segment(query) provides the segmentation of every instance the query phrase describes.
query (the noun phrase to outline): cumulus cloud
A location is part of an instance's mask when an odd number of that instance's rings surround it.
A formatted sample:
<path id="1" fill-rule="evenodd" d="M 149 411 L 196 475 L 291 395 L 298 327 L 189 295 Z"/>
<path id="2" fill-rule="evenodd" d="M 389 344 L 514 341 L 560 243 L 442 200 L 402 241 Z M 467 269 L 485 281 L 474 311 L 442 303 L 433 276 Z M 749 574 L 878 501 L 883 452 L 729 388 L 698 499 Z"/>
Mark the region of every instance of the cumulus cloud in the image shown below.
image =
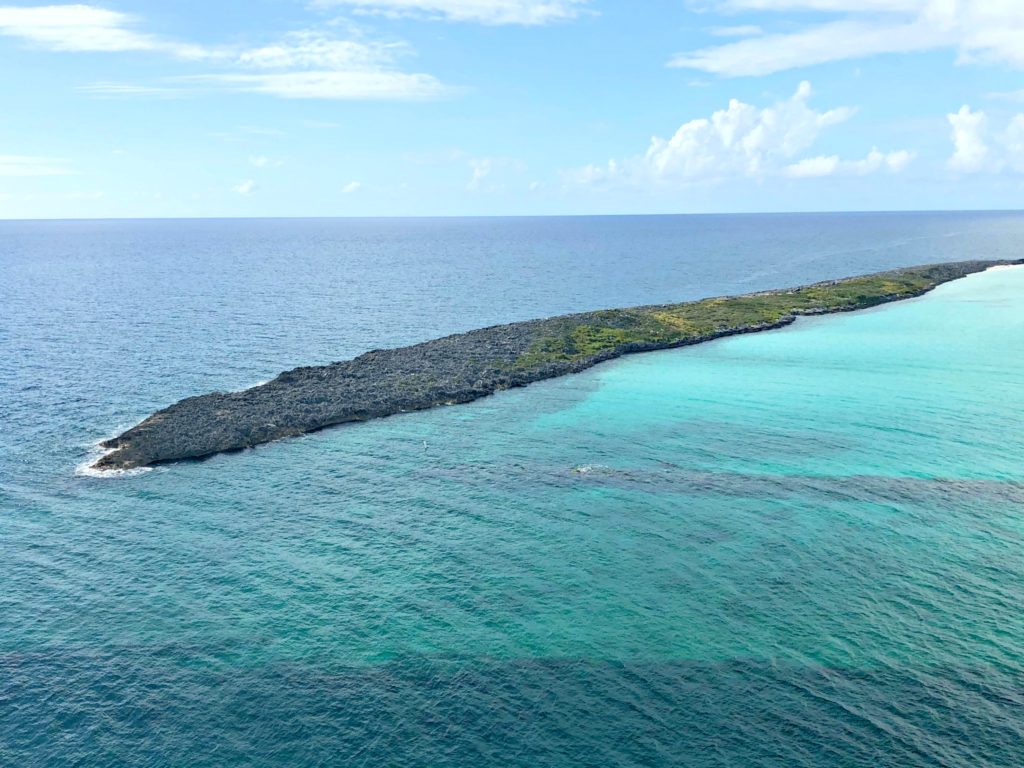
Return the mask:
<path id="1" fill-rule="evenodd" d="M 986 113 L 982 111 L 973 111 L 965 104 L 958 112 L 947 115 L 950 128 L 950 137 L 953 144 L 953 152 L 947 163 L 948 167 L 955 172 L 967 174 L 985 172 L 997 173 L 1003 171 L 1024 172 L 1024 114 L 1018 114 L 1012 117 L 1004 129 L 994 129 Z"/>
<path id="2" fill-rule="evenodd" d="M 754 176 L 762 174 L 779 160 L 792 157 L 813 144 L 822 129 L 846 121 L 852 114 L 852 109 L 841 108 L 819 113 L 807 105 L 812 87 L 804 81 L 789 100 L 761 109 L 734 99 L 730 101 L 727 109 L 715 112 L 711 117 L 693 120 L 682 125 L 670 139 L 653 138 L 644 159 L 658 176 L 701 177 L 732 173 Z"/>
<path id="3" fill-rule="evenodd" d="M 709 117 L 692 120 L 682 125 L 671 138 L 653 137 L 644 155 L 621 161 L 612 159 L 605 165 L 591 165 L 569 173 L 570 180 L 585 185 L 598 185 L 616 181 L 640 183 L 672 183 L 742 177 L 755 178 L 777 174 L 801 177 L 823 176 L 841 172 L 865 175 L 883 169 L 901 171 L 911 160 L 911 153 L 902 151 L 885 154 L 874 149 L 864 160 L 844 161 L 837 157 L 797 158 L 813 145 L 824 130 L 848 120 L 856 111 L 845 106 L 820 112 L 807 104 L 813 92 L 808 82 L 802 82 L 791 98 L 761 109 L 733 98 L 726 109 L 717 111 Z"/>
<path id="4" fill-rule="evenodd" d="M 807 158 L 786 166 L 784 174 L 796 178 L 814 178 L 832 175 L 838 170 L 841 160 L 836 154 L 831 156 L 819 156 Z"/>
<path id="5" fill-rule="evenodd" d="M 67 175 L 72 172 L 68 161 L 63 159 L 47 157 L 16 155 L 0 155 L 0 177 L 31 177 Z"/>
<path id="6" fill-rule="evenodd" d="M 347 195 L 352 194 L 361 189 L 362 185 L 359 181 L 351 181 L 342 188 L 342 193 Z"/>
<path id="7" fill-rule="evenodd" d="M 951 137 L 955 150 L 947 163 L 952 170 L 971 173 L 984 169 L 989 159 L 989 150 L 984 135 L 987 130 L 987 119 L 984 112 L 972 112 L 968 105 L 964 105 L 958 112 L 946 115 L 951 128 Z"/>
<path id="8" fill-rule="evenodd" d="M 764 75 L 793 68 L 889 53 L 907 53 L 945 49 L 956 50 L 959 63 L 982 61 L 1003 63 L 1024 68 L 1024 4 L 1018 0 L 725 0 L 714 5 L 723 12 L 755 11 L 759 13 L 813 11 L 832 15 L 837 17 L 793 31 L 758 36 L 678 54 L 669 61 L 670 66 L 694 69 L 726 76 Z"/>
<path id="9" fill-rule="evenodd" d="M 1003 136 L 1003 141 L 1006 153 L 1007 163 L 1010 168 L 1016 172 L 1024 172 L 1024 114 L 1017 114 L 1011 121 Z"/>
<path id="10" fill-rule="evenodd" d="M 903 171 L 914 159 L 916 153 L 906 150 L 900 150 L 884 153 L 874 147 L 865 159 L 853 162 L 852 171 L 858 175 L 866 175 L 881 170 L 896 173 Z"/>
<path id="11" fill-rule="evenodd" d="M 383 14 L 391 17 L 410 16 L 420 16 L 460 22 L 475 22 L 490 25 L 516 25 L 535 26 L 576 18 L 590 0 L 317 0 L 316 6 L 341 6 L 351 8 L 358 12 Z"/>
<path id="12" fill-rule="evenodd" d="M 257 189 L 257 185 L 255 181 L 251 179 L 247 179 L 234 186 L 232 190 L 241 195 L 246 196 L 250 195 Z"/>
<path id="13" fill-rule="evenodd" d="M 866 176 L 883 170 L 892 173 L 898 173 L 904 170 L 914 158 L 914 153 L 906 150 L 900 150 L 886 153 L 874 148 L 861 160 L 842 160 L 838 155 L 810 157 L 788 165 L 783 170 L 784 175 L 794 178 L 817 178 L 836 175 L 849 175 Z"/>

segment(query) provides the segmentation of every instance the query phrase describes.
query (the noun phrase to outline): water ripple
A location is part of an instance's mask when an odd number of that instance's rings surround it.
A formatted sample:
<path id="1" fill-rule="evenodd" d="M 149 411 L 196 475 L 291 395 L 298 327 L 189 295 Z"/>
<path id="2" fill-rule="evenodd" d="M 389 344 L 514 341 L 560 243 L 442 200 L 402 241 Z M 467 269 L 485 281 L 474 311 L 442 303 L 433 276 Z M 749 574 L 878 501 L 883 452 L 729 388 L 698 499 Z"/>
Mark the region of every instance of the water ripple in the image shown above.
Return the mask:
<path id="1" fill-rule="evenodd" d="M 113 480 L 74 474 L 98 438 L 187 393 L 247 386 L 287 368 L 515 318 L 765 288 L 944 258 L 1018 256 L 1024 241 L 1024 216 L 980 213 L 953 217 L 919 216 L 663 218 L 588 221 L 1 223 L 0 429 L 0 765 L 23 766 L 673 766 L 971 766 L 1007 768 L 1024 764 L 1024 437 L 1017 405 L 1024 380 L 1024 318 L 1012 271 L 979 275 L 921 299 L 858 315 L 804 320 L 784 331 L 633 358 L 469 404 L 356 425 Z"/>

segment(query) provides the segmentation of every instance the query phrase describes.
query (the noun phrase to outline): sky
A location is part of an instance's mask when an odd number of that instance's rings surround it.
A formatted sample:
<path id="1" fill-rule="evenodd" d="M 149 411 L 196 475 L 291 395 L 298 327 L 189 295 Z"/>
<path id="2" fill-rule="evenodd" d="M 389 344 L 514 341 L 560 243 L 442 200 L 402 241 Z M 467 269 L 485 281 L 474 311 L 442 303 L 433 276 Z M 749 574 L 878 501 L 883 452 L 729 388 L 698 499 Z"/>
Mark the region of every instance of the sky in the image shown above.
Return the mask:
<path id="1" fill-rule="evenodd" d="M 111 0 L 93 4 L 7 4 L 0 2 L 0 218 L 295 216 L 443 216 L 1024 208 L 1024 0 L 174 0 Z"/>

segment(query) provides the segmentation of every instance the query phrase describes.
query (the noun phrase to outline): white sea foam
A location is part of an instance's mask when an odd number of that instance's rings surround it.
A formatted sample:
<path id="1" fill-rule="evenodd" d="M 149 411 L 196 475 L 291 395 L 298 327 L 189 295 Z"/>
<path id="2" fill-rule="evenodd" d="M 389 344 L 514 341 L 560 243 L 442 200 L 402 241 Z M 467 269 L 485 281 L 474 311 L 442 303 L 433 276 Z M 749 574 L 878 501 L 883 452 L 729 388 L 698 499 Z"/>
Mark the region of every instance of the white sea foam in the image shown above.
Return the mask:
<path id="1" fill-rule="evenodd" d="M 986 271 L 997 271 L 1015 269 L 1024 268 L 1024 264 L 1005 264 L 1001 265 L 997 265 L 989 267 Z"/>
<path id="2" fill-rule="evenodd" d="M 115 449 L 104 448 L 102 443 L 121 433 L 120 431 L 114 434 L 85 445 L 88 453 L 86 460 L 76 466 L 74 472 L 75 476 L 105 479 L 133 477 L 153 471 L 153 467 L 143 467 L 128 469 L 115 469 L 103 470 L 95 468 L 95 463 L 108 454 L 112 453 Z"/>
<path id="3" fill-rule="evenodd" d="M 597 465 L 586 464 L 584 465 L 580 465 L 574 466 L 571 470 L 572 473 L 577 474 L 589 474 L 595 472 L 607 471 L 611 469 L 605 465 L 595 464 Z"/>

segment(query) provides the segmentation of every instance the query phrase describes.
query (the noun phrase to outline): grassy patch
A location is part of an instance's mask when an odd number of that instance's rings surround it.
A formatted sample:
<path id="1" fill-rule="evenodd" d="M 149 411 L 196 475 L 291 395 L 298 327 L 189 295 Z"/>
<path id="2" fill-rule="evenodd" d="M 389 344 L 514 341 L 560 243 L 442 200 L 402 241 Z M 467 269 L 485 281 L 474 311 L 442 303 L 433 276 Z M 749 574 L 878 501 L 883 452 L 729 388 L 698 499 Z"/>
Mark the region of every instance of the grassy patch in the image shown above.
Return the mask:
<path id="1" fill-rule="evenodd" d="M 873 306 L 895 297 L 916 294 L 941 282 L 921 270 L 862 277 L 788 291 L 709 299 L 661 307 L 602 311 L 586 315 L 586 321 L 576 322 L 569 319 L 532 343 L 529 349 L 515 361 L 512 367 L 519 370 L 527 370 L 551 363 L 580 361 L 604 354 L 620 352 L 632 344 L 668 345 L 728 331 L 778 323 L 794 313 L 851 309 Z"/>

